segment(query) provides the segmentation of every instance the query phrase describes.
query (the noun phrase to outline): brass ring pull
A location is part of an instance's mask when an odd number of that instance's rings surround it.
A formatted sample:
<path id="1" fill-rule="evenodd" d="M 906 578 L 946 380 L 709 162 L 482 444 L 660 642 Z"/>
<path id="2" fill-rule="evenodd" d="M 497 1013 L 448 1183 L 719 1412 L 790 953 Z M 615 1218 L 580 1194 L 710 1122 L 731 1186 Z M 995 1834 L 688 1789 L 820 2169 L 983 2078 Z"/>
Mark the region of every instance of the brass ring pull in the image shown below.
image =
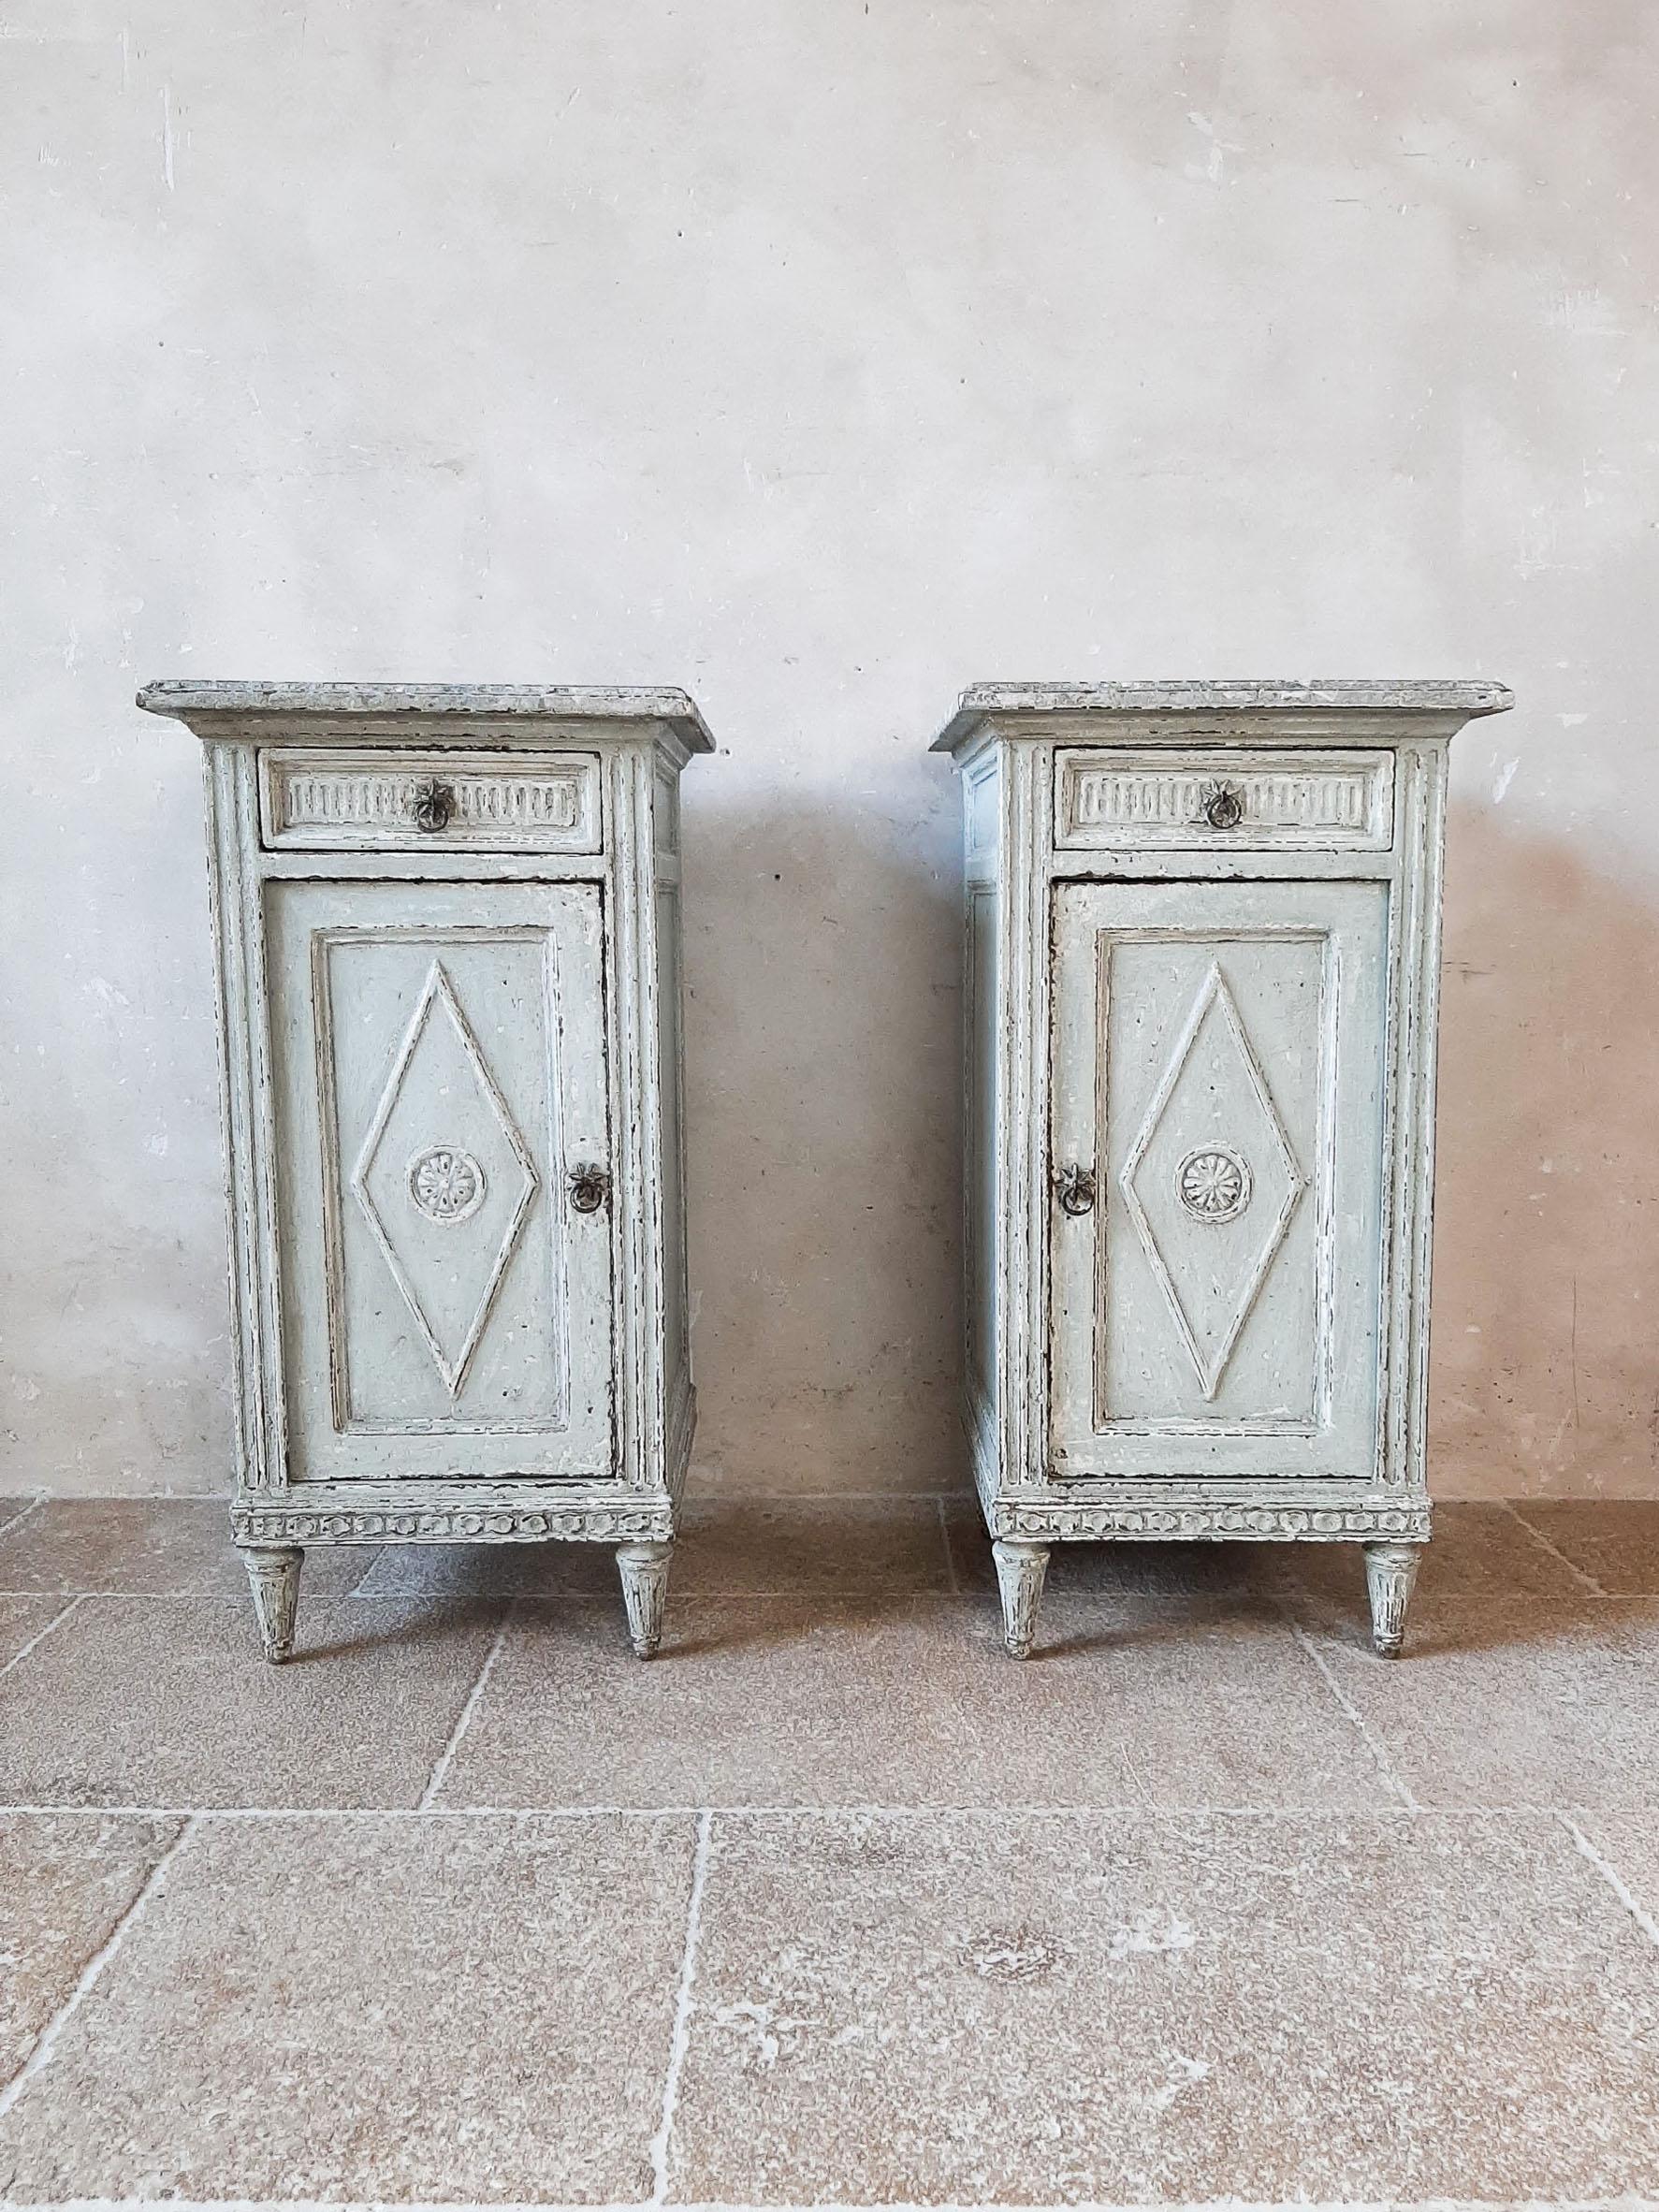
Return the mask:
<path id="1" fill-rule="evenodd" d="M 1055 1194 L 1060 1207 L 1069 1215 L 1079 1217 L 1093 1210 L 1097 1197 L 1097 1181 L 1093 1171 L 1072 1164 L 1057 1170 L 1055 1178 Z"/>
<path id="2" fill-rule="evenodd" d="M 424 834 L 441 833 L 448 824 L 455 808 L 455 795 L 452 786 L 433 779 L 416 785 L 413 808 L 415 823 Z"/>
<path id="3" fill-rule="evenodd" d="M 605 1204 L 611 1186 L 611 1177 L 604 1168 L 591 1164 L 581 1164 L 571 1169 L 568 1186 L 570 1202 L 575 1212 L 586 1215 L 597 1212 Z"/>
<path id="4" fill-rule="evenodd" d="M 1209 786 L 1201 795 L 1201 808 L 1202 818 L 1212 829 L 1225 832 L 1237 828 L 1243 820 L 1244 809 L 1244 793 L 1238 784 L 1220 782 Z"/>

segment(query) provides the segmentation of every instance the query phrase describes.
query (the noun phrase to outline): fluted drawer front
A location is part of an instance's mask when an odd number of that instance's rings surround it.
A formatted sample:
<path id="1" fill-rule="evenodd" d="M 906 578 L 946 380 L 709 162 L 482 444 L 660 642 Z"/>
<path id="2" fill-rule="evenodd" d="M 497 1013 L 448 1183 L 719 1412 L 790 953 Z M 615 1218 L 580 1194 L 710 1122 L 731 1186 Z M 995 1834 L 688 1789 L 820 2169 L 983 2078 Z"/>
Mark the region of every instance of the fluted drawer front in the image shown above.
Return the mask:
<path id="1" fill-rule="evenodd" d="M 464 753 L 449 750 L 415 753 L 400 749 L 268 749 L 259 761 L 262 835 L 267 847 L 277 850 L 514 851 L 590 853 L 602 850 L 601 780 L 598 758 L 583 753 Z"/>
<path id="2" fill-rule="evenodd" d="M 1215 747 L 1172 753 L 1167 749 L 1062 749 L 1055 758 L 1055 845 L 1062 850 L 1138 849 L 1388 849 L 1392 834 L 1392 755 L 1386 751 L 1310 751 Z"/>

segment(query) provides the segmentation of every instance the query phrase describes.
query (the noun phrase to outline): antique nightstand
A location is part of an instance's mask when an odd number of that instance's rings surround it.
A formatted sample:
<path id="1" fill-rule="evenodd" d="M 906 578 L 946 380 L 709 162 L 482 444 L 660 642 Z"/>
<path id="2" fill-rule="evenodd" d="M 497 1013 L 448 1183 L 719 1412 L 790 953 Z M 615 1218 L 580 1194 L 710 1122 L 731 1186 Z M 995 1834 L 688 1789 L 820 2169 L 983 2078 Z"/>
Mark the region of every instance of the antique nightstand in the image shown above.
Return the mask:
<path id="1" fill-rule="evenodd" d="M 658 1644 L 676 1510 L 692 1435 L 681 1136 L 678 774 L 713 743 L 692 702 L 677 691 L 179 682 L 149 685 L 138 704 L 185 721 L 204 742 L 229 1177 L 237 1422 L 232 1535 L 245 1557 L 268 1658 L 289 1655 L 303 1551 L 312 1545 L 578 1540 L 615 1545 L 634 1650 L 647 1657 Z"/>
<path id="2" fill-rule="evenodd" d="M 1396 1654 L 1430 1510 L 1424 1468 L 1435 1047 L 1444 800 L 1448 741 L 1464 721 L 1513 704 L 1497 683 L 1200 683 L 973 687 L 938 741 L 963 774 L 967 862 L 967 1417 L 977 1484 L 995 1547 L 1009 1652 L 1029 1652 L 1050 1545 L 1071 1538 L 1346 1540 L 1363 1545 L 1376 1650 Z"/>

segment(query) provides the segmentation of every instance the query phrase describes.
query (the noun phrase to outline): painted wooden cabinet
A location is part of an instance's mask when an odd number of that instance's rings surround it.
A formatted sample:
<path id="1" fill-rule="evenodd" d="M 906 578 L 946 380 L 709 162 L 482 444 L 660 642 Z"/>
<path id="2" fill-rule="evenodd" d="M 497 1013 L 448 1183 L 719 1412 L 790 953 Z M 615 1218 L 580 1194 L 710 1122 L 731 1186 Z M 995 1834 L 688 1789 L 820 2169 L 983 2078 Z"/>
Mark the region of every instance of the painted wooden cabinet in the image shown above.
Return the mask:
<path id="1" fill-rule="evenodd" d="M 183 720 L 204 740 L 229 1168 L 237 1433 L 232 1533 L 246 1560 L 267 1657 L 289 1655 L 303 1552 L 313 1545 L 579 1540 L 615 1545 L 634 1650 L 648 1657 L 659 1641 L 674 1521 L 693 1431 L 681 1137 L 678 775 L 711 741 L 693 704 L 679 691 L 176 682 L 148 686 L 139 706 Z"/>
<path id="2" fill-rule="evenodd" d="M 1461 724 L 1512 705 L 1502 686 L 1477 683 L 976 686 L 936 743 L 961 769 L 966 815 L 966 1413 L 976 1480 L 995 1548 L 1009 1652 L 1030 1652 L 1050 1545 L 1071 1539 L 1354 1540 L 1364 1547 L 1376 1650 L 1397 1654 L 1417 1563 L 1430 1528 L 1425 1437 L 1439 918 L 1447 752 Z"/>

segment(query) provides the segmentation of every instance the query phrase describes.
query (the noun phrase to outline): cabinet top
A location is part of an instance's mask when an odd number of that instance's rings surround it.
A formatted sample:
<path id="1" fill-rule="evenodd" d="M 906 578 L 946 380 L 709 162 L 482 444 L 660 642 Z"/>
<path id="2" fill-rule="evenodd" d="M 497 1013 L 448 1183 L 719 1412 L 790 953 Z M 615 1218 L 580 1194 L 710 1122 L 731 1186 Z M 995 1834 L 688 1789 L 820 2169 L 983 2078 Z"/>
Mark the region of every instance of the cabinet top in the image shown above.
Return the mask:
<path id="1" fill-rule="evenodd" d="M 408 723 L 407 729 L 376 730 L 378 735 L 430 742 L 430 729 L 420 726 L 437 719 L 501 720 L 509 718 L 566 720 L 661 722 L 668 724 L 690 752 L 713 752 L 713 739 L 694 702 L 682 690 L 642 687 L 492 685 L 424 683 L 211 681 L 189 678 L 154 680 L 139 689 L 136 703 L 143 710 L 217 729 L 220 721 L 367 718 L 384 725 L 388 719 Z"/>
<path id="2" fill-rule="evenodd" d="M 1510 709 L 1514 696 L 1504 685 L 1489 680 L 1239 680 L 1105 683 L 982 683 L 965 689 L 954 715 L 933 743 L 932 750 L 953 752 L 989 718 L 1091 715 L 1178 717 L 1191 715 L 1311 714 L 1320 718 L 1319 742 L 1331 742 L 1330 717 L 1347 712 L 1372 716 L 1433 716 L 1461 721 Z M 1016 734 L 1041 737 L 1041 724 L 1027 724 Z"/>

